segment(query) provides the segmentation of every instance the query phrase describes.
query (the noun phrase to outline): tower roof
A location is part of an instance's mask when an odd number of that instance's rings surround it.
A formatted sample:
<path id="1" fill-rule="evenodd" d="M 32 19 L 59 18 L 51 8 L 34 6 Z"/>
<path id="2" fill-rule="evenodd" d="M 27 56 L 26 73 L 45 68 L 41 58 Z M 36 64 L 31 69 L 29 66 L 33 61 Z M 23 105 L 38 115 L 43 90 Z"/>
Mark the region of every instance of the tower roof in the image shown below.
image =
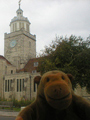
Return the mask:
<path id="1" fill-rule="evenodd" d="M 10 32 L 13 32 L 18 31 L 22 29 L 28 32 L 30 32 L 30 23 L 28 19 L 28 18 L 23 16 L 23 11 L 20 7 L 20 4 L 21 0 L 19 0 L 19 7 L 16 12 L 16 16 L 12 19 L 11 18 L 10 27 Z"/>
<path id="2" fill-rule="evenodd" d="M 30 24 L 29 20 L 28 19 L 28 18 L 23 16 L 23 11 L 20 7 L 20 4 L 21 0 L 19 2 L 19 7 L 16 12 L 17 16 L 16 16 L 12 19 L 10 25 L 12 22 L 19 21 L 25 21 L 29 23 Z"/>
<path id="3" fill-rule="evenodd" d="M 18 11 L 19 12 L 23 13 L 23 11 L 20 7 L 16 12 L 18 16 Z M 23 15 L 24 14 L 19 14 L 19 15 Z"/>
<path id="4" fill-rule="evenodd" d="M 22 9 L 18 9 L 16 12 L 17 14 L 18 15 L 14 17 L 11 21 L 11 23 L 17 21 L 25 21 L 29 23 L 30 23 L 28 19 L 28 18 L 23 16 L 23 10 Z"/>

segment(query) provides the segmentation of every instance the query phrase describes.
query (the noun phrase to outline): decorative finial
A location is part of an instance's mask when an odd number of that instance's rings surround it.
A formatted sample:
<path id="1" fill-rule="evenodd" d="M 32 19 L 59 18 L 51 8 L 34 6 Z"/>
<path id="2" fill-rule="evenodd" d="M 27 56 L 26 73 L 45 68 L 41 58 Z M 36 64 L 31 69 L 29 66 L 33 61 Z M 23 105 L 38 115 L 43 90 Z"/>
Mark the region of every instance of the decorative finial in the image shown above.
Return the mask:
<path id="1" fill-rule="evenodd" d="M 19 10 L 20 8 L 20 7 L 21 3 L 20 5 L 21 0 L 19 0 Z"/>

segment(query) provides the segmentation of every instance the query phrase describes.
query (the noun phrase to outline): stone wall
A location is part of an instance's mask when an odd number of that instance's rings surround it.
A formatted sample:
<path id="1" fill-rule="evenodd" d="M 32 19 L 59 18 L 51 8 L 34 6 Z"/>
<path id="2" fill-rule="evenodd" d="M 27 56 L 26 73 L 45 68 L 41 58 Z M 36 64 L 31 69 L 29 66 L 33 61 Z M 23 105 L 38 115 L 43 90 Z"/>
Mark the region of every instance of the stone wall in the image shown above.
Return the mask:
<path id="1" fill-rule="evenodd" d="M 29 59 L 37 57 L 36 56 L 36 36 L 31 34 L 27 32 L 22 29 L 23 30 L 21 30 L 17 32 L 7 34 L 6 32 L 5 37 L 5 41 L 4 54 L 5 58 L 9 61 L 19 69 L 23 68 L 26 63 L 27 63 Z M 12 40 L 16 40 L 16 45 L 14 47 L 10 47 L 10 43 Z"/>
<path id="2" fill-rule="evenodd" d="M 4 98 L 6 99 L 10 99 L 8 100 L 13 99 L 22 100 L 20 99 L 28 100 L 26 99 L 30 100 L 36 98 L 37 89 L 37 85 L 35 85 L 34 84 L 34 77 L 37 75 L 39 75 L 39 73 L 34 74 L 26 73 L 18 73 L 10 75 L 5 75 L 4 83 Z M 5 82 L 6 80 L 7 82 L 8 83 L 9 83 L 9 91 L 8 88 L 8 84 L 7 85 L 7 90 L 5 90 L 6 87 Z M 18 80 L 18 84 L 17 86 L 17 82 Z M 33 87 L 35 86 L 36 88 Z M 12 82 L 10 81 L 12 80 Z M 11 85 L 10 83 L 11 82 Z"/>
<path id="3" fill-rule="evenodd" d="M 10 64 L 9 65 L 5 59 L 0 59 L 0 97 L 3 98 L 4 94 L 4 88 L 3 90 L 4 86 L 4 82 L 5 74 L 10 74 L 8 75 L 15 73 L 16 73 L 16 67 L 15 67 Z"/>
<path id="4" fill-rule="evenodd" d="M 74 91 L 76 94 L 81 96 L 85 98 L 86 99 L 90 100 L 90 94 L 87 92 L 86 87 L 81 88 L 80 85 L 77 85 L 77 87 Z"/>

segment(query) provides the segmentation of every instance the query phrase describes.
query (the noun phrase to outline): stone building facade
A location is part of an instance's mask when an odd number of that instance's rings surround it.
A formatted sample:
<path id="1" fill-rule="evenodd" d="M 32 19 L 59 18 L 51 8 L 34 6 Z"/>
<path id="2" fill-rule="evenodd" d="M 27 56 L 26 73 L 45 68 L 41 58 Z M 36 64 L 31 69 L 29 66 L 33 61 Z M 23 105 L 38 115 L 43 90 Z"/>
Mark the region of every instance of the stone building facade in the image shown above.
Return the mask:
<path id="1" fill-rule="evenodd" d="M 32 58 L 34 59 L 30 59 L 24 67 L 23 69 L 15 70 L 17 71 L 12 73 L 12 71 L 10 74 L 6 74 L 4 78 L 4 98 L 7 99 L 15 99 L 20 100 L 24 99 L 22 100 L 28 100 L 26 99 L 30 100 L 34 99 L 36 97 L 37 89 L 38 86 L 37 85 L 34 81 L 35 76 L 41 75 L 39 74 L 41 73 L 37 72 L 38 62 L 38 58 Z"/>
<path id="2" fill-rule="evenodd" d="M 23 11 L 20 7 L 20 5 L 19 4 L 19 9 L 16 11 L 17 15 L 11 20 L 10 25 L 10 33 L 5 33 L 4 36 L 4 56 L 0 56 L 0 86 L 1 84 L 0 91 L 0 98 L 10 100 L 14 99 L 21 100 L 31 100 L 35 98 L 36 96 L 37 89 L 37 85 L 34 80 L 34 77 L 41 74 L 38 71 L 37 73 L 38 62 L 36 56 L 36 35 L 32 35 L 30 32 L 30 23 L 28 19 L 28 18 L 23 16 Z"/>
<path id="3" fill-rule="evenodd" d="M 9 74 L 9 76 L 12 70 L 13 70 L 13 73 L 16 73 L 16 67 L 12 65 L 9 61 L 5 60 L 7 59 L 2 56 L 0 56 L 0 97 L 3 98 L 4 98 L 4 78 L 6 74 Z"/>
<path id="4" fill-rule="evenodd" d="M 90 102 L 90 93 L 87 92 L 86 87 L 81 88 L 80 85 L 77 85 L 76 89 L 74 91 L 76 94 L 81 96 L 84 97 L 84 98 L 89 100 Z"/>
<path id="5" fill-rule="evenodd" d="M 34 82 L 34 77 L 39 74 L 34 74 L 26 72 L 27 73 L 23 72 L 22 73 L 18 73 L 10 75 L 5 75 L 4 82 L 4 97 L 5 99 L 9 99 L 24 100 L 28 100 L 26 99 L 30 100 L 35 98 L 36 97 L 37 87 L 37 86 Z"/>
<path id="6" fill-rule="evenodd" d="M 19 100 L 31 100 L 35 98 L 36 97 L 37 89 L 37 85 L 34 81 L 35 76 L 41 75 L 39 74 L 41 73 L 37 72 L 37 67 L 39 67 L 34 65 L 38 63 L 37 58 L 31 59 L 30 59 L 23 69 L 17 70 L 16 66 L 13 66 L 5 57 L 1 56 L 0 57 L 0 83 L 1 87 L 0 88 L 0 98 L 10 100 L 14 99 Z M 29 64 L 30 63 L 32 64 Z"/>

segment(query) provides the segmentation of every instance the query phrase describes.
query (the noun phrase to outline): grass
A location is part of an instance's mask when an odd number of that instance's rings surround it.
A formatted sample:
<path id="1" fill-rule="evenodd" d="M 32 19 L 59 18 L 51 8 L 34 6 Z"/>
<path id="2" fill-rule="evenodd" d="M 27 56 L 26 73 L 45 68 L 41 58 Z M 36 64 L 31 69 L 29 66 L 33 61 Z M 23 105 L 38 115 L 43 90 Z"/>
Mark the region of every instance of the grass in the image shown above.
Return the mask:
<path id="1" fill-rule="evenodd" d="M 22 108 L 13 108 L 14 111 L 19 112 L 21 109 Z"/>
<path id="2" fill-rule="evenodd" d="M 34 101 L 34 99 L 32 100 L 23 100 L 19 101 L 14 99 L 10 101 L 14 102 L 13 103 L 13 110 L 12 110 L 9 108 L 2 108 L 0 107 L 1 110 L 7 110 L 10 111 L 8 110 L 13 111 L 19 112 L 20 111 L 22 106 L 26 106 L 30 104 Z M 0 101 L 8 101 L 6 99 L 2 99 L 4 100 L 0 99 Z"/>
<path id="3" fill-rule="evenodd" d="M 22 109 L 21 108 L 15 107 L 13 107 L 13 110 L 12 110 L 9 108 L 2 108 L 0 107 L 1 110 L 7 110 L 18 112 Z"/>

